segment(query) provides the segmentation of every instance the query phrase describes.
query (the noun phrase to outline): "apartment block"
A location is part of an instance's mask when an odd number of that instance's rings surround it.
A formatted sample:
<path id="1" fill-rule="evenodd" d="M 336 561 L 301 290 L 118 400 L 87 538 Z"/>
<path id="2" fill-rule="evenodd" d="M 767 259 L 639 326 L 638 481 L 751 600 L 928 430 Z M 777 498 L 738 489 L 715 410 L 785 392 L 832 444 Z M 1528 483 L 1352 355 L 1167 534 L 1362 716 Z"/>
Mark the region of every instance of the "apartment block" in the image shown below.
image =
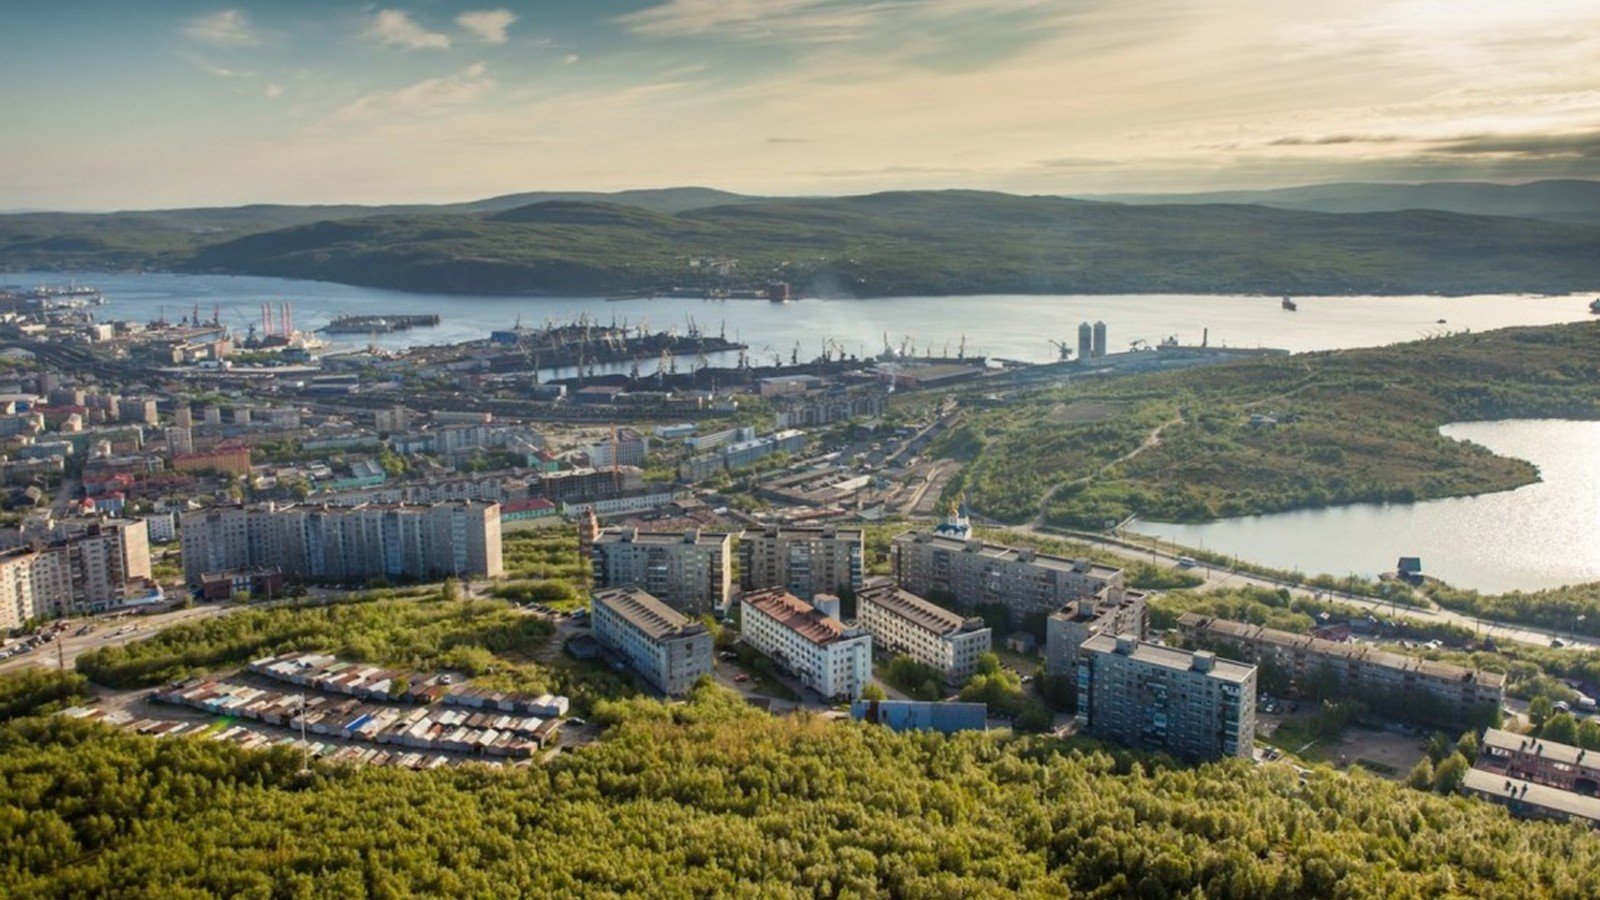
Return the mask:
<path id="1" fill-rule="evenodd" d="M 871 677 L 872 636 L 863 629 L 849 627 L 779 587 L 744 593 L 740 599 L 741 639 L 800 680 L 803 685 L 830 699 L 857 700 Z"/>
<path id="2" fill-rule="evenodd" d="M 172 460 L 173 469 L 178 472 L 213 471 L 231 475 L 247 475 L 251 472 L 250 452 L 249 447 L 236 441 L 226 441 L 211 449 L 187 454 L 174 454 Z"/>
<path id="3" fill-rule="evenodd" d="M 896 583 L 912 593 L 969 610 L 980 605 L 1001 605 L 1009 609 L 1017 622 L 1032 614 L 1045 616 L 1083 598 L 1099 597 L 1120 602 L 1125 586 L 1122 570 L 1081 559 L 1068 559 L 1038 552 L 1030 548 L 1013 548 L 927 532 L 909 532 L 895 537 L 891 547 L 891 566 Z"/>
<path id="4" fill-rule="evenodd" d="M 812 527 L 789 527 L 769 526 L 760 531 L 745 531 L 739 542 L 740 580 L 743 590 L 780 587 L 807 601 L 818 593 L 838 595 L 859 590 L 862 585 L 864 566 L 864 533 L 858 529 L 843 529 L 830 525 Z"/>
<path id="5" fill-rule="evenodd" d="M 1505 806 L 1513 815 L 1524 818 L 1581 823 L 1593 828 L 1600 828 L 1600 798 L 1551 787 L 1534 782 L 1517 779 L 1480 768 L 1473 768 L 1466 772 L 1461 785 L 1462 793 Z"/>
<path id="6" fill-rule="evenodd" d="M 98 612 L 121 606 L 153 593 L 147 526 L 141 519 L 73 520 L 50 521 L 46 531 L 32 533 L 31 544 L 15 548 L 0 557 L 0 628 L 10 628 L 31 617 L 57 617 Z"/>
<path id="7" fill-rule="evenodd" d="M 638 586 L 680 613 L 695 617 L 727 607 L 731 600 L 733 584 L 730 566 L 737 534 L 705 532 L 698 529 L 672 532 L 642 532 L 635 528 L 605 528 L 595 536 L 589 549 L 595 588 Z"/>
<path id="8" fill-rule="evenodd" d="M 213 508 L 182 513 L 180 531 L 186 579 L 198 587 L 207 573 L 278 566 L 288 578 L 340 580 L 382 578 L 422 580 L 453 575 L 461 577 L 494 577 L 502 573 L 499 504 L 466 501 L 427 505 L 371 504 L 349 507 L 322 505 L 274 505 Z"/>
<path id="9" fill-rule="evenodd" d="M 704 625 L 681 614 L 645 591 L 634 586 L 597 591 L 592 597 L 591 622 L 594 636 L 601 644 L 624 658 L 635 672 L 662 693 L 676 696 L 686 694 L 701 676 L 710 674 L 713 666 L 713 638 Z"/>
<path id="10" fill-rule="evenodd" d="M 612 439 L 602 440 L 583 449 L 589 460 L 589 465 L 597 469 L 606 469 L 616 465 L 643 466 L 649 451 L 649 438 L 632 428 L 618 428 Z"/>
<path id="11" fill-rule="evenodd" d="M 1366 644 L 1337 642 L 1245 623 L 1187 613 L 1179 618 L 1179 630 L 1188 644 L 1224 650 L 1282 673 L 1301 691 L 1315 679 L 1330 674 L 1342 693 L 1394 699 L 1396 703 L 1406 703 L 1422 718 L 1470 717 L 1498 709 L 1504 698 L 1505 675 L 1390 652 Z M 1436 709 L 1429 710 L 1416 705 L 1421 696 L 1431 700 Z"/>
<path id="12" fill-rule="evenodd" d="M 1491 728 L 1484 733 L 1475 767 L 1495 774 L 1593 797 L 1600 796 L 1600 751 L 1592 751 L 1571 745 Z"/>
<path id="13" fill-rule="evenodd" d="M 1216 657 L 1211 651 L 1185 651 L 1141 641 L 1132 635 L 1093 634 L 1082 644 L 1078 664 L 1078 722 L 1089 734 L 1135 748 L 1167 752 L 1189 761 L 1233 757 L 1250 758 L 1253 752 L 1257 667 Z"/>
<path id="14" fill-rule="evenodd" d="M 0 633 L 18 628 L 37 615 L 32 575 L 37 554 L 27 548 L 13 548 L 0 553 Z"/>
<path id="15" fill-rule="evenodd" d="M 949 683 L 959 684 L 969 680 L 976 671 L 978 656 L 991 651 L 992 631 L 978 618 L 969 618 L 935 605 L 885 580 L 867 586 L 858 593 L 856 623 L 871 634 L 876 646 L 888 652 L 908 655 L 917 662 L 939 669 Z"/>
<path id="16" fill-rule="evenodd" d="M 1142 639 L 1146 631 L 1146 604 L 1148 595 L 1140 591 L 1124 590 L 1116 600 L 1105 595 L 1080 599 L 1051 614 L 1046 621 L 1045 661 L 1047 674 L 1071 676 L 1075 673 L 1080 648 L 1088 638 L 1100 633 L 1116 635 L 1132 634 Z"/>

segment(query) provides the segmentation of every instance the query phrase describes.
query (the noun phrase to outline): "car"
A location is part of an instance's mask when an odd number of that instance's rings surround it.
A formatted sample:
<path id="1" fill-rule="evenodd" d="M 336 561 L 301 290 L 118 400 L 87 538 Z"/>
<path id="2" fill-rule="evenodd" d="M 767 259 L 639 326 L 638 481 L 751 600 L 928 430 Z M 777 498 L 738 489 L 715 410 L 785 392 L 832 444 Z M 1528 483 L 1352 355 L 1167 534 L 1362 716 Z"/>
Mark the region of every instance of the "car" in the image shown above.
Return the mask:
<path id="1" fill-rule="evenodd" d="M 1550 642 L 1550 647 L 1559 649 L 1566 646 L 1566 642 L 1559 638 L 1553 638 Z"/>
<path id="2" fill-rule="evenodd" d="M 1181 556 L 1177 558 L 1176 563 L 1179 568 L 1192 568 L 1197 566 L 1198 562 L 1193 558 L 1189 556 Z"/>
<path id="3" fill-rule="evenodd" d="M 445 674 L 440 677 L 440 683 L 448 685 L 453 684 L 455 680 L 455 676 L 451 674 Z"/>
<path id="4" fill-rule="evenodd" d="M 734 676 L 734 681 L 740 683 L 749 681 L 750 677 L 747 673 L 741 672 Z"/>

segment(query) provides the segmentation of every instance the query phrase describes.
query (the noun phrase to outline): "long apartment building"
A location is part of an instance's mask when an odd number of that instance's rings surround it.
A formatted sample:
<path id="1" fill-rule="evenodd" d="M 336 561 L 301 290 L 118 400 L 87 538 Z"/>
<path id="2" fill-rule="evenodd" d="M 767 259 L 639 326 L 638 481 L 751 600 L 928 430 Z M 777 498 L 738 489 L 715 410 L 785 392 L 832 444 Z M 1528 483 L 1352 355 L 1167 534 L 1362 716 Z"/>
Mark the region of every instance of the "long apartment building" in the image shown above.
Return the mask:
<path id="1" fill-rule="evenodd" d="M 1475 766 L 1498 775 L 1593 797 L 1600 796 L 1600 751 L 1593 751 L 1567 744 L 1491 728 L 1485 731 Z"/>
<path id="2" fill-rule="evenodd" d="M 1132 747 L 1167 752 L 1191 761 L 1235 757 L 1250 758 L 1253 752 L 1257 667 L 1216 657 L 1211 651 L 1191 652 L 1140 641 L 1135 636 L 1101 633 L 1089 637 L 1081 646 L 1078 664 L 1078 722 L 1089 734 Z"/>
<path id="3" fill-rule="evenodd" d="M 30 545 L 15 547 L 0 555 L 0 630 L 14 628 L 31 618 L 49 618 L 98 612 L 118 607 L 153 593 L 147 525 L 142 519 L 73 521 L 58 523 L 52 533 L 34 538 Z"/>
<path id="4" fill-rule="evenodd" d="M 938 669 L 949 683 L 962 684 L 975 674 L 978 657 L 992 649 L 992 632 L 980 618 L 967 617 L 943 608 L 900 588 L 891 581 L 885 580 L 864 587 L 857 595 L 856 623 L 871 634 L 876 646 L 888 652 L 904 654 L 918 662 Z"/>
<path id="5" fill-rule="evenodd" d="M 634 671 L 658 690 L 669 695 L 684 695 L 699 678 L 711 672 L 713 665 L 713 638 L 704 624 L 683 615 L 636 586 L 597 591 L 592 597 L 591 620 L 594 637 L 604 646 L 623 657 Z"/>
<path id="6" fill-rule="evenodd" d="M 731 563 L 737 533 L 700 531 L 650 532 L 631 528 L 605 528 L 596 534 L 589 548 L 595 588 L 635 586 L 640 587 L 672 608 L 692 617 L 726 608 L 731 601 L 733 590 Z"/>
<path id="7" fill-rule="evenodd" d="M 807 687 L 830 699 L 857 700 L 872 676 L 872 636 L 863 629 L 849 627 L 779 587 L 744 593 L 740 599 L 741 639 L 796 677 Z"/>
<path id="8" fill-rule="evenodd" d="M 1013 548 L 990 544 L 974 538 L 965 539 L 926 532 L 909 532 L 895 537 L 891 549 L 891 566 L 896 583 L 914 594 L 967 609 L 982 605 L 1002 605 L 1009 609 L 1016 621 L 1033 614 L 1047 615 L 1082 598 L 1102 596 L 1119 602 L 1126 587 L 1122 570 L 1083 559 L 1070 559 L 1037 552 L 1030 548 Z"/>
<path id="9" fill-rule="evenodd" d="M 499 504 L 464 501 L 428 505 L 370 504 L 347 507 L 327 505 L 275 505 L 219 507 L 186 512 L 181 515 L 180 535 L 186 579 L 198 587 L 206 574 L 277 565 L 288 578 L 340 580 L 378 578 L 494 577 L 503 573 Z"/>
<path id="10" fill-rule="evenodd" d="M 1440 709 L 1431 712 L 1417 707 L 1418 714 L 1427 717 L 1482 714 L 1497 709 L 1504 700 L 1505 675 L 1389 652 L 1367 644 L 1337 642 L 1240 622 L 1188 613 L 1179 617 L 1179 630 L 1188 644 L 1225 650 L 1257 663 L 1274 667 L 1301 689 L 1328 671 L 1337 679 L 1338 689 L 1347 694 L 1399 698 L 1414 704 L 1419 695 L 1431 698 Z"/>
<path id="11" fill-rule="evenodd" d="M 1147 593 L 1126 589 L 1112 597 L 1113 592 L 1105 592 L 1098 596 L 1082 598 L 1059 609 L 1047 618 L 1045 657 L 1047 674 L 1070 676 L 1075 672 L 1080 648 L 1088 638 L 1100 633 L 1119 635 L 1131 634 L 1143 639 L 1146 631 Z"/>
<path id="12" fill-rule="evenodd" d="M 808 601 L 817 594 L 839 595 L 858 591 L 862 585 L 864 566 L 864 532 L 859 529 L 842 529 L 832 525 L 813 527 L 769 526 L 760 531 L 745 531 L 739 542 L 740 582 L 744 591 L 779 586 Z"/>

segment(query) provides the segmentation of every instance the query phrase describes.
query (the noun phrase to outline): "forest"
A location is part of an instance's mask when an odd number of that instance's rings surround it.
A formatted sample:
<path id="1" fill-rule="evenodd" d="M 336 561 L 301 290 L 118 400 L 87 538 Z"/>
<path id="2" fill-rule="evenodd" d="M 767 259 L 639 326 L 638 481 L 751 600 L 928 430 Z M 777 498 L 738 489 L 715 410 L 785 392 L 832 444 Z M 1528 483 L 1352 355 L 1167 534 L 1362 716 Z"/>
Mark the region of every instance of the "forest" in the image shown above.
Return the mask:
<path id="1" fill-rule="evenodd" d="M 84 722 L 27 718 L 0 727 L 0 879 L 15 896 L 405 897 L 410 896 L 862 896 L 1187 897 L 1230 898 L 1469 896 L 1487 898 L 1600 896 L 1600 837 L 1579 828 L 1517 821 L 1488 803 L 1415 791 L 1368 775 L 1231 761 L 1191 768 L 1090 743 L 975 733 L 949 737 L 799 716 L 769 718 L 720 688 L 705 684 L 686 705 L 638 700 L 600 703 L 595 719 L 610 726 L 604 740 L 545 764 L 507 772 L 471 766 L 425 773 L 319 765 L 302 775 L 294 753 L 245 751 L 213 741 L 147 739 Z"/>

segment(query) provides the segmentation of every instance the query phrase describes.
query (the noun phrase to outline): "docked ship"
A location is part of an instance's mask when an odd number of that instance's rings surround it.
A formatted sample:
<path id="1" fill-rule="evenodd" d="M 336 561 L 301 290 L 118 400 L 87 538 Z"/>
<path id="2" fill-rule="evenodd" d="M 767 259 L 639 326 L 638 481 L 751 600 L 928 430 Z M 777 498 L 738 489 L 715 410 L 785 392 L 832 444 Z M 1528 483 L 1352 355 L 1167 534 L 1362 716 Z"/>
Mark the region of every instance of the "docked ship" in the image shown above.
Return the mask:
<path id="1" fill-rule="evenodd" d="M 399 332 L 421 327 L 437 327 L 442 320 L 438 314 L 420 314 L 418 315 L 349 315 L 337 317 L 319 330 L 331 334 L 367 334 Z"/>

